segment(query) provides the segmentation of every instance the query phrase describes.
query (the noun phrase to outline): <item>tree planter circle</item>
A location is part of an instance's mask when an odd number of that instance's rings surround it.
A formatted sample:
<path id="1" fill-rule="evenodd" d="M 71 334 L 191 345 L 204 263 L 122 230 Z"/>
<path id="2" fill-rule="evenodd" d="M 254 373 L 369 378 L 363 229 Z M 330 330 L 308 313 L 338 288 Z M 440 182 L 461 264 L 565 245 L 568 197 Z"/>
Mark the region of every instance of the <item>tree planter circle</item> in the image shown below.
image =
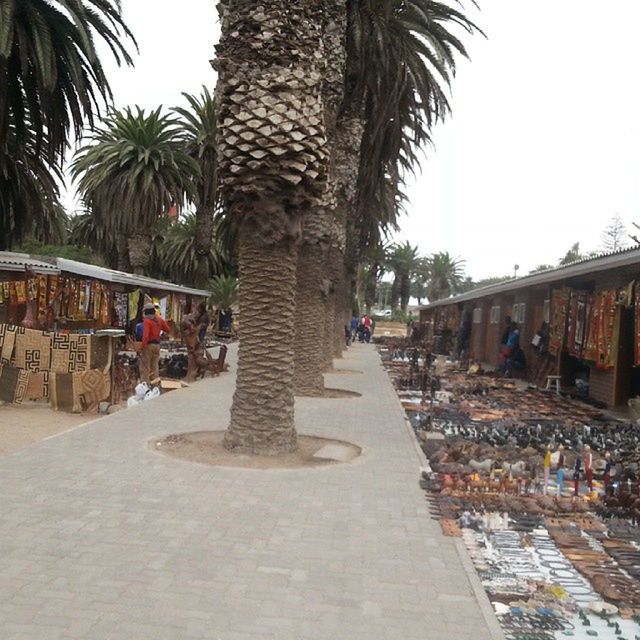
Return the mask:
<path id="1" fill-rule="evenodd" d="M 253 455 L 231 451 L 223 447 L 224 431 L 198 431 L 171 435 L 153 439 L 148 442 L 150 449 L 166 456 L 189 462 L 214 466 L 250 469 L 298 469 L 331 466 L 350 462 L 360 456 L 362 449 L 356 445 L 343 441 L 312 436 L 298 435 L 298 448 L 295 452 L 277 455 Z"/>

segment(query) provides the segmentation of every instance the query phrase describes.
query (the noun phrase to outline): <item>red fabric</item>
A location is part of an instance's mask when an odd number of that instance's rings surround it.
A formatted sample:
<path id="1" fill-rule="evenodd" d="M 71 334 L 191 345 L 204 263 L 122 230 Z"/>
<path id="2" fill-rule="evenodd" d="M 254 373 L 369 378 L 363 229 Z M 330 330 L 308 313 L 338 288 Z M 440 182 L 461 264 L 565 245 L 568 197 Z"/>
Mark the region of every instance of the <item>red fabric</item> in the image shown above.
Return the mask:
<path id="1" fill-rule="evenodd" d="M 143 331 L 142 348 L 146 347 L 149 342 L 159 342 L 161 333 L 163 331 L 169 333 L 170 329 L 169 325 L 163 319 L 156 316 L 151 318 L 145 317 L 143 323 Z"/>

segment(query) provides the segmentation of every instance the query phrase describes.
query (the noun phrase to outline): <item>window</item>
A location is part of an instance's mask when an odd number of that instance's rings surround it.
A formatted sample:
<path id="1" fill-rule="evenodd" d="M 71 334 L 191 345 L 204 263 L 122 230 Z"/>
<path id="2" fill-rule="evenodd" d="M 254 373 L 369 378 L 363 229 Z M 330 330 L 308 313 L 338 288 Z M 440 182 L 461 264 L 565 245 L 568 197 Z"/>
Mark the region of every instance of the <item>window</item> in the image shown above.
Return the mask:
<path id="1" fill-rule="evenodd" d="M 526 316 L 526 303 L 515 303 L 512 308 L 512 321 L 518 324 L 524 324 Z"/>
<path id="2" fill-rule="evenodd" d="M 500 306 L 492 306 L 490 312 L 490 324 L 499 324 L 500 320 L 500 314 L 501 310 Z"/>
<path id="3" fill-rule="evenodd" d="M 482 320 L 482 308 L 480 307 L 476 307 L 473 311 L 473 324 L 481 324 Z"/>
<path id="4" fill-rule="evenodd" d="M 548 324 L 550 324 L 550 300 L 548 299 L 544 301 L 543 306 L 543 321 Z"/>

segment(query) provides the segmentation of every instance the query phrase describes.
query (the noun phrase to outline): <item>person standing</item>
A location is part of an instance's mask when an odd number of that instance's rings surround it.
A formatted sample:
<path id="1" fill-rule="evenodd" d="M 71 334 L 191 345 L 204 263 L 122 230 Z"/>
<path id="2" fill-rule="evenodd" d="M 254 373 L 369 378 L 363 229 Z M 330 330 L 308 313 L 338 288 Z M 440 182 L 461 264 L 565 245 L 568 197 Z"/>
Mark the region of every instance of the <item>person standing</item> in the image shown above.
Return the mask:
<path id="1" fill-rule="evenodd" d="M 591 449 L 589 445 L 585 445 L 584 450 L 584 454 L 583 458 L 585 475 L 587 484 L 590 492 L 593 492 L 593 454 L 591 453 Z"/>
<path id="2" fill-rule="evenodd" d="M 355 341 L 356 337 L 357 337 L 359 321 L 356 315 L 353 315 L 351 319 L 350 325 L 351 333 L 351 341 Z"/>
<path id="3" fill-rule="evenodd" d="M 160 348 L 160 339 L 162 332 L 171 333 L 171 329 L 164 319 L 156 314 L 156 310 L 153 303 L 146 303 L 143 309 L 143 325 L 142 340 L 139 353 L 140 359 L 140 370 L 141 380 L 150 386 L 157 385 L 160 381 L 159 370 Z"/>
<path id="4" fill-rule="evenodd" d="M 612 464 L 611 455 L 608 451 L 605 454 L 605 465 L 603 477 L 604 489 L 605 495 L 611 495 L 610 489 L 611 485 L 611 478 Z"/>
<path id="5" fill-rule="evenodd" d="M 371 338 L 371 328 L 372 324 L 371 317 L 367 314 L 362 318 L 362 323 L 364 326 L 364 338 L 365 342 L 369 343 Z"/>
<path id="6" fill-rule="evenodd" d="M 563 493 L 564 477 L 564 468 L 565 462 L 564 447 L 561 443 L 558 448 L 557 474 L 556 479 L 557 489 L 557 493 L 558 497 L 561 497 Z"/>
<path id="7" fill-rule="evenodd" d="M 582 462 L 582 460 L 579 453 L 575 461 L 573 478 L 574 482 L 574 496 L 579 496 L 579 485 Z"/>

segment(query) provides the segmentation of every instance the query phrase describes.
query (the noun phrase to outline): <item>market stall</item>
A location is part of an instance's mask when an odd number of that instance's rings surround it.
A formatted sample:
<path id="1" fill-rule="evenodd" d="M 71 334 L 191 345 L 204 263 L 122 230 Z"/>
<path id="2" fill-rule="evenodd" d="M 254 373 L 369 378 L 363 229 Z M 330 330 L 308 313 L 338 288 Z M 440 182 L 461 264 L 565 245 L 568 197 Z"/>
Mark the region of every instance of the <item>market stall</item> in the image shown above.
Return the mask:
<path id="1" fill-rule="evenodd" d="M 48 400 L 53 408 L 72 411 L 93 411 L 100 401 L 118 402 L 129 394 L 139 378 L 135 354 L 130 351 L 127 338 L 133 336 L 145 302 L 157 302 L 161 314 L 177 332 L 183 317 L 191 312 L 194 305 L 206 298 L 207 292 L 149 278 L 55 257 L 50 258 L 0 251 L 0 401 L 18 403 L 27 400 Z"/>

